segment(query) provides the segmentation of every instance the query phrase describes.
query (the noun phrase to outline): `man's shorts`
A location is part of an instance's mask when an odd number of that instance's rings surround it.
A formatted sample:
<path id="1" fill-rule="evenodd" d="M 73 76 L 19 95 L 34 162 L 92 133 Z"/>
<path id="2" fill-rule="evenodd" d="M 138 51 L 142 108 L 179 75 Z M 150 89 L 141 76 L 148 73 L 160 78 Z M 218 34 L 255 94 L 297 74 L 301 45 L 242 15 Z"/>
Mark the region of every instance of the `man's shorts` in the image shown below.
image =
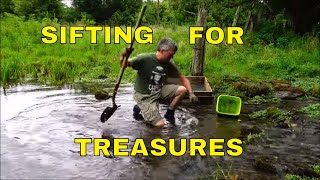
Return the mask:
<path id="1" fill-rule="evenodd" d="M 151 124 L 154 125 L 159 121 L 162 119 L 162 118 L 159 112 L 159 102 L 161 103 L 168 104 L 172 101 L 175 96 L 176 90 L 178 89 L 179 85 L 172 84 L 168 84 L 163 86 L 159 92 L 151 94 L 142 94 L 138 92 L 135 92 L 133 97 L 136 102 L 141 110 L 143 116 L 146 122 Z"/>

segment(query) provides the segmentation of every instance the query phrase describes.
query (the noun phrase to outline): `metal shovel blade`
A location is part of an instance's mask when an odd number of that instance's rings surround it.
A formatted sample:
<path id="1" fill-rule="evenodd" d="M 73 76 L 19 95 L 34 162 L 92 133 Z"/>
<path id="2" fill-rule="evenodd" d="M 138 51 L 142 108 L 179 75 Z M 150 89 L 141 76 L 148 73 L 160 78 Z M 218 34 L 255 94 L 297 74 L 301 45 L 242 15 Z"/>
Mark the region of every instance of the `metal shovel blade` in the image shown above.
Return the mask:
<path id="1" fill-rule="evenodd" d="M 101 115 L 100 119 L 102 123 L 103 121 L 103 123 L 105 122 L 112 116 L 117 109 L 117 108 L 121 106 L 114 105 L 113 107 L 107 107 L 103 112 Z"/>

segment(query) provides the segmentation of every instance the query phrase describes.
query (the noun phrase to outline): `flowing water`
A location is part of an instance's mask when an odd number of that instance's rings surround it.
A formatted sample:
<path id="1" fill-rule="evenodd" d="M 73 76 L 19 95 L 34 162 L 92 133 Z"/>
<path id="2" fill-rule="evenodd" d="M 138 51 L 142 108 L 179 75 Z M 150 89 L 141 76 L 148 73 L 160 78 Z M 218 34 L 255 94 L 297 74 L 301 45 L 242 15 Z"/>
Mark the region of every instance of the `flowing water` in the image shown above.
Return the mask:
<path id="1" fill-rule="evenodd" d="M 104 101 L 96 100 L 86 85 L 55 87 L 29 84 L 31 85 L 20 85 L 6 90 L 6 96 L 1 92 L 1 179 L 197 179 L 218 170 L 223 170 L 232 175 L 236 174 L 245 179 L 282 179 L 287 169 L 296 164 L 311 164 L 320 159 L 320 126 L 319 121 L 307 121 L 304 116 L 298 118 L 298 125 L 292 129 L 285 129 L 270 127 L 265 122 L 253 121 L 248 118 L 248 113 L 265 108 L 268 105 L 244 105 L 240 116 L 236 118 L 216 116 L 215 104 L 205 105 L 191 105 L 184 102 L 176 112 L 176 126 L 171 125 L 164 129 L 157 129 L 146 126 L 143 122 L 134 120 L 132 116 L 132 108 L 135 103 L 132 98 L 133 90 L 131 86 L 124 86 L 120 88 L 116 99 L 117 104 L 121 106 L 105 124 L 100 122 L 100 115 L 104 108 L 111 105 L 111 99 Z M 74 142 L 74 138 L 100 138 L 102 134 L 116 138 L 130 138 L 129 149 L 136 138 L 142 138 L 147 142 L 155 138 L 175 138 L 177 142 L 181 138 L 223 138 L 227 140 L 234 137 L 239 137 L 241 127 L 256 125 L 264 129 L 267 136 L 265 141 L 257 145 L 243 146 L 243 154 L 238 157 L 232 157 L 227 155 L 223 157 L 197 156 L 191 157 L 187 153 L 179 158 L 168 154 L 162 157 L 142 156 L 107 158 L 103 156 L 93 156 L 93 144 L 88 144 L 87 149 L 87 156 L 80 156 L 80 146 Z M 254 161 L 256 156 L 266 155 L 271 157 L 275 160 L 274 164 L 277 169 L 275 173 L 259 171 L 254 168 Z M 313 102 L 284 101 L 279 107 L 287 110 L 302 107 Z M 165 114 L 166 106 L 160 106 L 161 114 Z"/>

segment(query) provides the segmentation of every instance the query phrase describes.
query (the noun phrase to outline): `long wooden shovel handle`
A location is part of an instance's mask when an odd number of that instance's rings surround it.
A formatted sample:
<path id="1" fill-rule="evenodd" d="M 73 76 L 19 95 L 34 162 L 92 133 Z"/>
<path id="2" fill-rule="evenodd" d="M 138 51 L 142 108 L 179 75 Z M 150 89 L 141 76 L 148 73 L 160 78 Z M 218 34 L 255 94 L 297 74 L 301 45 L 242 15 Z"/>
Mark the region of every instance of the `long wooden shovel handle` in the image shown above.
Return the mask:
<path id="1" fill-rule="evenodd" d="M 120 74 L 114 89 L 113 96 L 112 95 L 113 106 L 116 106 L 115 101 L 115 97 L 117 93 L 120 83 L 122 79 L 123 73 L 124 75 L 125 66 L 127 62 L 130 55 L 126 55 L 123 60 Z M 140 26 L 142 19 L 143 16 L 146 9 L 146 5 L 143 5 L 137 22 L 136 21 L 136 25 L 134 31 Z M 134 35 L 135 34 L 133 31 L 132 36 L 132 40 L 129 46 L 129 50 L 131 51 L 133 46 L 133 44 L 135 40 Z"/>

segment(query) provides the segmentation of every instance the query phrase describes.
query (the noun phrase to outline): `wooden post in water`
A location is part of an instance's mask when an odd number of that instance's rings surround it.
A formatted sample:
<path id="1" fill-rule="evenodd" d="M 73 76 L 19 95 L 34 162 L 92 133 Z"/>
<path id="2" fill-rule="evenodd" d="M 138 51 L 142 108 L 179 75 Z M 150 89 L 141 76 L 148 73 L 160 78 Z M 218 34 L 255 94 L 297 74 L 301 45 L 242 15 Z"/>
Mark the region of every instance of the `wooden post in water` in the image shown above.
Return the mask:
<path id="1" fill-rule="evenodd" d="M 204 30 L 202 33 L 202 38 L 200 38 L 196 39 L 196 42 L 194 48 L 194 55 L 191 68 L 191 75 L 194 76 L 203 76 L 204 54 L 205 56 L 205 34 L 207 26 L 206 27 L 207 21 L 207 10 L 203 7 L 205 6 L 202 6 L 199 8 L 197 22 L 197 26 L 202 26 Z"/>

